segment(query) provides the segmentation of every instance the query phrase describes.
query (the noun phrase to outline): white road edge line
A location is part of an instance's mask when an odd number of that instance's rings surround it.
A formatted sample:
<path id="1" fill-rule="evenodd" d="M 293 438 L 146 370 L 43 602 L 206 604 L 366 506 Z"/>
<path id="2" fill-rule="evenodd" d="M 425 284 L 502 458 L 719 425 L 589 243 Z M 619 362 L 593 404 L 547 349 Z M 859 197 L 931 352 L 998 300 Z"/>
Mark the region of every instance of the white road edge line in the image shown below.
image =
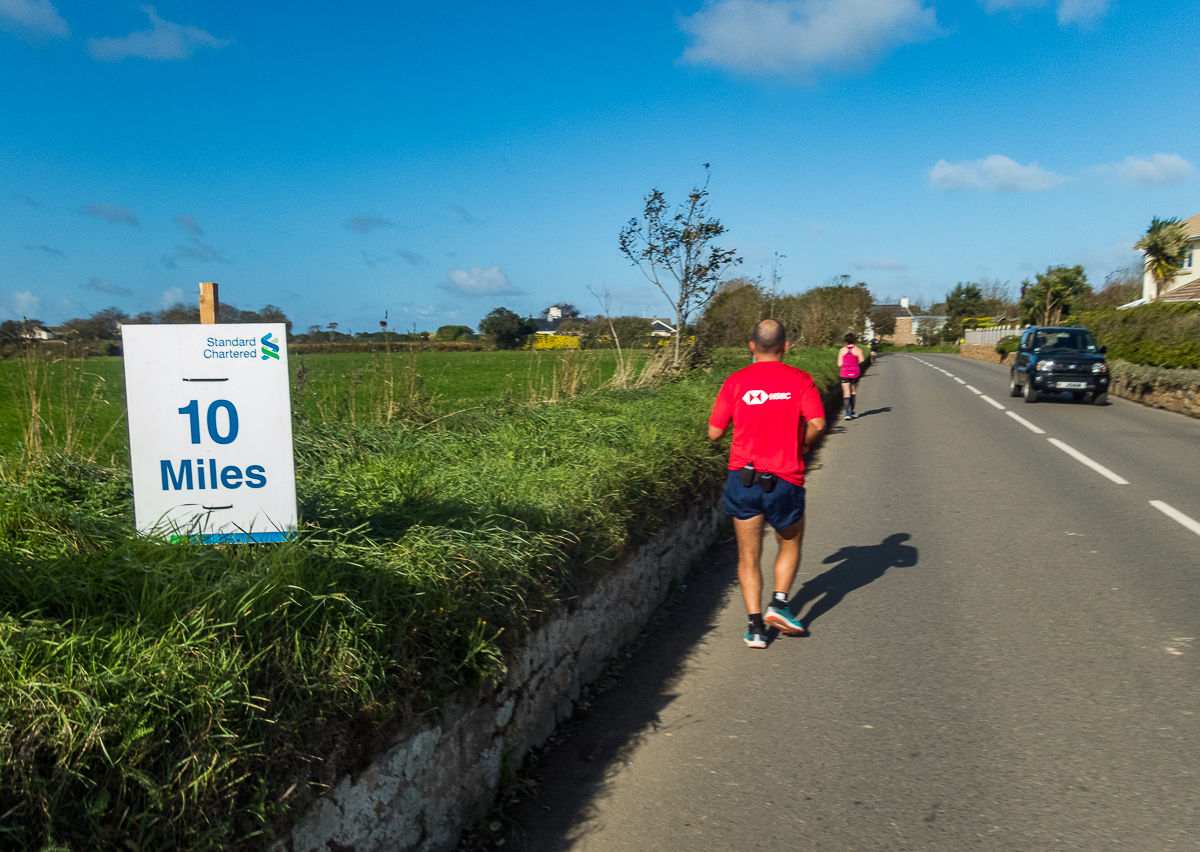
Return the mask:
<path id="1" fill-rule="evenodd" d="M 1048 438 L 1049 442 L 1077 460 L 1119 485 L 1128 485 L 1129 481 L 1121 477 L 1102 465 L 1060 440 L 1053 438 Z"/>
<path id="2" fill-rule="evenodd" d="M 955 381 L 961 384 L 966 384 L 965 380 L 962 379 L 957 377 L 953 377 Z"/>
<path id="3" fill-rule="evenodd" d="M 1046 432 L 1014 412 L 1010 410 L 1005 413 L 1013 419 L 1028 429 L 1036 434 L 1046 434 Z"/>
<path id="4" fill-rule="evenodd" d="M 966 385 L 966 388 L 974 393 L 982 395 L 982 391 L 981 391 L 970 385 Z"/>
<path id="5" fill-rule="evenodd" d="M 986 395 L 981 394 L 980 398 L 987 402 L 995 408 L 999 410 L 1006 410 L 1005 406 L 993 399 Z"/>
<path id="6" fill-rule="evenodd" d="M 1148 502 L 1154 507 L 1186 528 L 1200 536 L 1200 523 L 1169 505 L 1162 501 L 1156 500 L 1152 500 Z"/>

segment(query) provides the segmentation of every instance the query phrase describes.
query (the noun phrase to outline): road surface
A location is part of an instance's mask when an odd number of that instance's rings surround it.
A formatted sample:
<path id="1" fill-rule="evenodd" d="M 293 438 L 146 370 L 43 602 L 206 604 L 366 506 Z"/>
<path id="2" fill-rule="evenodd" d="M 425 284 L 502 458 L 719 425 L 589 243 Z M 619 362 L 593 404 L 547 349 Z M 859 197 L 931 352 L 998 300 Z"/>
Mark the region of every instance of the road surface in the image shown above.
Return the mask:
<path id="1" fill-rule="evenodd" d="M 833 425 L 809 476 L 808 528 L 797 593 L 811 637 L 776 639 L 767 650 L 747 650 L 732 544 L 720 546 L 620 672 L 617 685 L 596 697 L 559 744 L 533 765 L 538 787 L 507 810 L 506 847 L 534 852 L 654 850 L 1200 850 L 1200 461 L 1200 422 L 1114 398 L 1103 408 L 1054 397 L 1032 405 L 1008 396 L 1006 368 L 951 356 L 890 353 L 861 382 L 858 421 Z M 698 435 L 708 412 L 697 412 Z"/>

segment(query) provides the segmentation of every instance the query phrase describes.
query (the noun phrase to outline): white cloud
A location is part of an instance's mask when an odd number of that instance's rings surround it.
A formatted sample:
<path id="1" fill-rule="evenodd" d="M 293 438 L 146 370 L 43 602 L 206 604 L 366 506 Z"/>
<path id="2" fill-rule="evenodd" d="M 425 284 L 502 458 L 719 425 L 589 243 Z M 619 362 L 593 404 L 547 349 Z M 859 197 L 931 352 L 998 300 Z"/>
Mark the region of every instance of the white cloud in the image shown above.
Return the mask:
<path id="1" fill-rule="evenodd" d="M 872 270 L 895 271 L 902 271 L 907 269 L 907 265 L 903 262 L 899 260 L 891 258 L 874 258 L 865 260 L 852 260 L 847 263 L 849 267 L 856 270 Z"/>
<path id="2" fill-rule="evenodd" d="M 89 217 L 103 219 L 111 224 L 126 224 L 132 227 L 139 227 L 139 220 L 133 211 L 119 206 L 105 203 L 87 203 L 80 209 L 80 213 Z"/>
<path id="3" fill-rule="evenodd" d="M 143 5 L 140 10 L 149 16 L 152 29 L 134 32 L 122 37 L 106 37 L 89 39 L 89 53 L 94 59 L 115 62 L 128 58 L 143 58 L 158 61 L 166 61 L 188 59 L 198 48 L 207 47 L 218 49 L 230 43 L 192 25 L 183 25 L 166 21 L 158 16 L 153 6 Z"/>
<path id="4" fill-rule="evenodd" d="M 70 28 L 54 7 L 46 0 L 0 0 L 0 30 L 21 35 L 34 42 L 45 38 L 70 38 Z"/>
<path id="5" fill-rule="evenodd" d="M 202 236 L 203 232 L 195 218 L 189 215 L 183 214 L 177 214 L 174 218 L 175 223 L 186 232 Z"/>
<path id="6" fill-rule="evenodd" d="M 40 310 L 41 300 L 30 291 L 15 291 L 12 296 L 11 303 L 17 315 L 33 317 Z"/>
<path id="7" fill-rule="evenodd" d="M 1110 0 L 1060 0 L 1057 4 L 1057 20 L 1060 26 L 1066 26 L 1070 24 L 1089 25 L 1107 13 Z M 981 0 L 986 13 L 993 14 L 1003 11 L 1040 8 L 1047 6 L 1047 0 Z"/>
<path id="8" fill-rule="evenodd" d="M 498 265 L 486 269 L 474 267 L 467 271 L 454 267 L 447 271 L 445 281 L 438 286 L 458 296 L 474 297 L 503 295 L 520 295 L 521 291 L 513 286 L 504 272 Z"/>
<path id="9" fill-rule="evenodd" d="M 1146 186 L 1182 183 L 1195 175 L 1195 168 L 1182 157 L 1176 154 L 1163 154 L 1159 153 L 1147 158 L 1129 156 L 1122 162 L 1098 166 L 1093 170 L 1099 177 L 1116 180 L 1128 186 Z"/>
<path id="10" fill-rule="evenodd" d="M 160 297 L 160 306 L 164 309 L 168 308 L 183 300 L 184 295 L 182 289 L 178 287 L 172 287 L 163 291 Z"/>
<path id="11" fill-rule="evenodd" d="M 1058 23 L 1062 26 L 1073 24 L 1087 25 L 1093 23 L 1105 14 L 1108 9 L 1108 0 L 1060 0 L 1057 17 Z"/>
<path id="12" fill-rule="evenodd" d="M 1042 169 L 1035 163 L 1022 165 L 1004 155 L 992 155 L 981 160 L 950 163 L 941 159 L 929 172 L 930 182 L 934 187 L 949 190 L 973 189 L 1004 192 L 1034 192 L 1052 189 L 1071 179 Z"/>
<path id="13" fill-rule="evenodd" d="M 395 227 L 393 222 L 380 217 L 367 215 L 359 215 L 346 220 L 345 227 L 353 231 L 361 233 L 366 233 L 376 228 Z"/>
<path id="14" fill-rule="evenodd" d="M 680 58 L 685 63 L 718 67 L 740 72 L 778 74 L 808 79 L 820 70 L 849 71 L 864 68 L 895 47 L 926 41 L 941 34 L 934 8 L 924 6 L 924 0 L 711 0 L 691 17 L 680 17 L 680 27 L 693 39 Z"/>
<path id="15" fill-rule="evenodd" d="M 90 289 L 110 295 L 128 295 L 131 291 L 127 288 L 121 287 L 106 279 L 98 277 L 92 277 L 84 287 Z"/>

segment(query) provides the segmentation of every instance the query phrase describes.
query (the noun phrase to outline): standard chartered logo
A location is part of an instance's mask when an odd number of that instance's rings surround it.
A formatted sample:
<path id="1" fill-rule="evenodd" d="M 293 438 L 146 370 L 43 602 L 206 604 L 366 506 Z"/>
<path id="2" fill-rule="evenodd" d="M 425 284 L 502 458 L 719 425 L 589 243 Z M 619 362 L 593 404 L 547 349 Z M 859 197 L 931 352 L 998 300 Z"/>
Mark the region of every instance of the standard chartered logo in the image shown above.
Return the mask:
<path id="1" fill-rule="evenodd" d="M 278 353 L 280 348 L 278 343 L 272 340 L 272 334 L 270 333 L 261 338 L 262 348 L 262 360 L 267 360 L 270 358 L 279 359 Z"/>
<path id="2" fill-rule="evenodd" d="M 759 405 L 764 403 L 769 400 L 787 400 L 792 398 L 790 392 L 767 393 L 766 391 L 758 390 L 746 391 L 741 400 L 748 405 Z"/>

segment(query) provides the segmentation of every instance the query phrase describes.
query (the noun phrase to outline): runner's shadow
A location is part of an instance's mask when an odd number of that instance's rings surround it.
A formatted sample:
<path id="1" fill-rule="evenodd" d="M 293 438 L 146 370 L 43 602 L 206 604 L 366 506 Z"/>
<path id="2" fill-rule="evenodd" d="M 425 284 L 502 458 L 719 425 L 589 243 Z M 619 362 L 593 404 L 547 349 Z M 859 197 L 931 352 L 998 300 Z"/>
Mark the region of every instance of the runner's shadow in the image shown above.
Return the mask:
<path id="1" fill-rule="evenodd" d="M 891 567 L 912 567 L 918 562 L 918 548 L 904 544 L 911 536 L 906 533 L 897 533 L 887 537 L 880 545 L 866 546 L 848 546 L 823 560 L 823 564 L 839 563 L 825 572 L 805 582 L 791 600 L 791 610 L 798 616 L 809 603 L 816 601 L 807 614 L 801 618 L 808 625 L 839 604 L 846 595 L 877 580 Z"/>
<path id="2" fill-rule="evenodd" d="M 893 409 L 889 406 L 882 407 L 866 411 L 858 415 L 858 418 L 867 417 L 876 414 L 888 413 Z"/>

